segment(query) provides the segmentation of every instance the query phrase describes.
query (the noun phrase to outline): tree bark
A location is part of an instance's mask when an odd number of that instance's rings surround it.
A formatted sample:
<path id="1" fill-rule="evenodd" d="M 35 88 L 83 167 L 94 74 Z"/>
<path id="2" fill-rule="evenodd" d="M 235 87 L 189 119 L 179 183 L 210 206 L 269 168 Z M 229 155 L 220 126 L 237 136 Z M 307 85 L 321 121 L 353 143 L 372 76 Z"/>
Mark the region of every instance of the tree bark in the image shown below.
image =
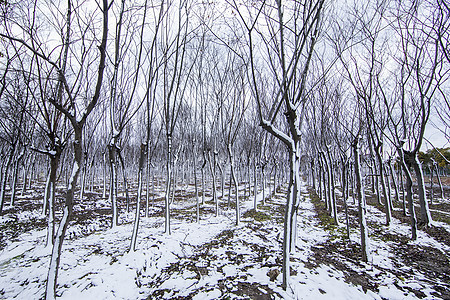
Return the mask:
<path id="1" fill-rule="evenodd" d="M 137 238 L 139 226 L 140 216 L 140 205 L 142 197 L 143 170 L 144 168 L 145 160 L 147 156 L 148 146 L 148 144 L 144 143 L 142 143 L 140 149 L 140 154 L 138 170 L 138 187 L 137 196 L 136 211 L 134 223 L 133 228 L 133 230 L 129 252 L 134 252 L 136 249 Z"/>
<path id="2" fill-rule="evenodd" d="M 379 175 L 381 183 L 384 201 L 385 211 L 386 221 L 386 225 L 390 225 L 391 221 L 391 206 L 389 202 L 389 198 L 387 195 L 384 172 L 383 163 L 381 154 L 382 150 L 382 143 L 378 143 L 378 144 L 375 148 L 375 155 L 377 159 L 378 163 L 379 171 Z M 378 191 L 379 193 L 379 189 L 378 187 Z"/>
<path id="3" fill-rule="evenodd" d="M 8 177 L 8 172 L 14 155 L 15 149 L 15 145 L 13 145 L 10 150 L 7 161 L 3 170 L 0 197 L 0 214 L 2 213 L 6 195 L 6 188 Z"/>
<path id="4" fill-rule="evenodd" d="M 417 152 L 414 152 L 411 158 L 411 162 L 413 167 L 415 171 L 418 188 L 419 200 L 421 216 L 421 221 L 424 226 L 429 226 L 432 220 L 428 204 L 426 197 L 426 193 L 424 180 L 422 168 L 422 165 L 418 158 Z"/>
<path id="5" fill-rule="evenodd" d="M 365 212 L 366 213 L 365 203 L 364 184 L 362 180 L 361 172 L 360 157 L 360 152 L 359 137 L 356 137 L 352 145 L 355 163 L 356 192 L 358 200 L 358 207 L 359 221 L 361 242 L 362 256 L 362 260 L 367 263 L 369 259 L 369 243 L 367 227 Z"/>
<path id="6" fill-rule="evenodd" d="M 413 241 L 417 239 L 417 223 L 415 214 L 415 210 L 413 201 L 412 180 L 412 176 L 407 165 L 411 165 L 413 158 L 410 153 L 406 151 L 401 148 L 398 149 L 400 159 L 406 178 L 406 195 L 410 217 L 411 233 Z"/>

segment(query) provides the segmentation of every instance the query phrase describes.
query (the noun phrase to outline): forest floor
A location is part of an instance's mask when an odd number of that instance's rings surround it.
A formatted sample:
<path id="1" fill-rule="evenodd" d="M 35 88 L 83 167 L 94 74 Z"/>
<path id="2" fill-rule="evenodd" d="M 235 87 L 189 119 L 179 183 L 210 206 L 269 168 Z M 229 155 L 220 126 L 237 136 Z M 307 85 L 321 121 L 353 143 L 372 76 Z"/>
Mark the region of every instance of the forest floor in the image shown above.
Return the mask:
<path id="1" fill-rule="evenodd" d="M 419 227 L 417 241 L 411 241 L 408 217 L 403 216 L 400 204 L 395 202 L 392 224 L 386 227 L 383 206 L 378 204 L 375 197 L 367 196 L 370 247 L 370 258 L 368 263 L 361 262 L 357 208 L 352 199 L 348 200 L 350 235 L 347 239 L 343 204 L 340 197 L 338 203 L 340 225 L 334 225 L 324 206 L 312 189 L 302 184 L 297 229 L 298 237 L 296 251 L 292 254 L 289 287 L 285 292 L 281 287 L 281 256 L 285 195 L 284 185 L 275 194 L 266 189 L 264 204 L 262 192 L 257 195 L 258 211 L 253 210 L 254 197 L 241 197 L 242 212 L 241 225 L 235 226 L 235 209 L 227 206 L 228 196 L 220 197 L 219 191 L 220 211 L 216 218 L 211 195 L 205 194 L 205 202 L 202 206 L 200 223 L 196 222 L 194 189 L 190 185 L 178 190 L 171 205 L 172 235 L 164 234 L 164 206 L 162 186 L 156 190 L 155 200 L 149 210 L 149 217 L 141 217 L 137 251 L 129 252 L 134 211 L 126 212 L 124 197 L 120 199 L 120 226 L 111 230 L 110 205 L 106 199 L 102 199 L 100 191 L 86 193 L 84 199 L 77 202 L 64 245 L 58 281 L 58 296 L 65 299 L 309 299 L 450 299 L 450 227 L 445 216 L 449 211 L 450 199 L 436 199 L 431 207 L 433 218 L 439 219 L 430 228 Z M 14 208 L 6 206 L 4 214 L 0 217 L 0 299 L 37 299 L 43 296 L 51 249 L 45 247 L 46 219 L 41 215 L 42 183 L 18 198 Z M 58 206 L 62 205 L 63 194 L 58 193 Z M 130 194 L 135 199 L 135 191 Z"/>

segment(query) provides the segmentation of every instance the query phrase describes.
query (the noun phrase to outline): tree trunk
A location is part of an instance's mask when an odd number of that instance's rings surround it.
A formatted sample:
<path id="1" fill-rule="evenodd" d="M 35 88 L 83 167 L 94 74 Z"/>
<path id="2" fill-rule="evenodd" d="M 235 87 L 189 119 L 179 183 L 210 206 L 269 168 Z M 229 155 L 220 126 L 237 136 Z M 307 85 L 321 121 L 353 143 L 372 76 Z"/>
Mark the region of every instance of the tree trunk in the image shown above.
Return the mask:
<path id="1" fill-rule="evenodd" d="M 235 172 L 234 162 L 233 153 L 231 149 L 231 145 L 229 144 L 227 144 L 227 148 L 230 160 L 231 174 L 230 174 L 233 180 L 235 186 L 236 211 L 236 223 L 235 221 L 236 226 L 239 226 L 240 222 L 240 211 L 239 194 L 237 180 Z"/>
<path id="2" fill-rule="evenodd" d="M 254 173 L 253 171 L 254 179 L 254 203 L 255 209 L 256 211 L 257 203 L 257 195 L 258 191 L 257 182 L 257 168 L 256 161 L 254 161 Z"/>
<path id="3" fill-rule="evenodd" d="M 380 142 L 375 148 L 375 154 L 378 162 L 379 170 L 379 175 L 382 187 L 382 189 L 384 201 L 386 220 L 386 225 L 390 225 L 391 221 L 391 206 L 389 202 L 389 198 L 387 195 L 384 172 L 383 163 L 381 154 L 382 150 L 382 145 Z M 379 187 L 378 190 L 379 192 Z"/>
<path id="4" fill-rule="evenodd" d="M 394 172 L 394 168 L 392 164 L 392 159 L 389 159 L 388 165 L 390 174 L 394 188 L 395 197 L 395 201 L 398 203 L 400 202 L 399 198 L 399 194 L 397 181 Z"/>
<path id="5" fill-rule="evenodd" d="M 112 206 L 112 219 L 111 228 L 115 228 L 118 224 L 118 218 L 117 195 L 117 172 L 116 157 L 116 153 L 117 149 L 114 143 L 108 145 L 109 154 L 110 174 L 109 196 L 109 200 Z"/>
<path id="6" fill-rule="evenodd" d="M 106 170 L 107 166 L 106 151 L 104 151 L 103 154 L 103 189 L 102 198 L 105 199 L 106 197 L 106 190 L 107 174 Z"/>
<path id="7" fill-rule="evenodd" d="M 45 299 L 56 299 L 56 287 L 59 268 L 62 247 L 65 236 L 65 234 L 71 218 L 73 210 L 73 206 L 74 194 L 78 178 L 82 164 L 82 126 L 74 127 L 74 132 L 75 136 L 73 145 L 74 149 L 74 160 L 68 188 L 66 194 L 65 205 L 62 218 L 57 231 L 52 249 L 52 251 L 47 279 Z"/>
<path id="8" fill-rule="evenodd" d="M 129 212 L 130 210 L 130 199 L 128 187 L 128 183 L 125 166 L 123 157 L 120 151 L 117 152 L 121 165 L 122 172 L 123 184 L 126 197 L 126 211 Z"/>
<path id="9" fill-rule="evenodd" d="M 170 188 L 171 184 L 170 184 L 172 172 L 171 156 L 172 148 L 172 137 L 169 135 L 167 135 L 167 147 L 168 145 L 167 154 L 167 162 L 166 166 L 167 172 L 166 182 L 165 201 L 165 233 L 169 235 L 171 234 L 170 221 Z"/>
<path id="10" fill-rule="evenodd" d="M 369 243 L 366 219 L 365 212 L 366 214 L 365 204 L 364 197 L 365 199 L 364 188 L 364 184 L 362 180 L 361 172 L 360 159 L 360 152 L 359 137 L 356 137 L 352 145 L 355 162 L 355 170 L 356 188 L 356 192 L 358 200 L 359 225 L 360 226 L 362 257 L 364 262 L 368 262 L 369 258 Z"/>
<path id="11" fill-rule="evenodd" d="M 429 226 L 432 220 L 428 204 L 426 197 L 426 193 L 424 180 L 422 168 L 422 165 L 418 158 L 417 152 L 414 152 L 411 158 L 411 162 L 413 167 L 415 171 L 418 188 L 419 200 L 421 215 L 421 221 L 424 226 Z"/>
<path id="12" fill-rule="evenodd" d="M 434 204 L 433 203 L 433 173 L 434 169 L 433 171 L 433 166 L 428 166 L 428 169 L 430 173 L 430 205 Z"/>
<path id="13" fill-rule="evenodd" d="M 266 189 L 265 182 L 265 165 L 262 165 L 261 168 L 261 176 L 262 192 L 262 204 L 264 207 L 265 203 L 265 187 Z M 256 211 L 256 206 L 255 209 Z"/>
<path id="14" fill-rule="evenodd" d="M 329 215 L 330 217 L 332 214 L 333 207 L 332 204 L 332 194 L 331 189 L 332 191 L 331 173 L 330 166 L 327 158 L 323 152 L 323 157 L 325 164 L 326 171 L 327 177 L 326 200 L 327 199 L 326 203 L 326 207 Z"/>
<path id="15" fill-rule="evenodd" d="M 195 141 L 194 139 L 192 148 L 193 156 L 193 169 L 194 175 L 193 173 L 194 179 L 195 194 L 196 200 L 196 220 L 198 224 L 200 221 L 200 203 L 198 190 L 197 173 L 197 165 L 196 160 L 197 160 L 195 148 Z M 222 198 L 223 196 L 223 185 L 222 187 Z"/>
<path id="16" fill-rule="evenodd" d="M 413 201 L 412 180 L 412 176 L 409 170 L 408 165 L 412 164 L 411 160 L 415 159 L 410 155 L 410 153 L 400 148 L 398 150 L 400 158 L 401 163 L 406 177 L 406 194 L 410 216 L 411 232 L 413 241 L 417 239 L 417 223 L 415 214 L 415 210 Z"/>
<path id="17" fill-rule="evenodd" d="M 150 198 L 149 200 L 150 194 L 150 179 L 151 175 L 150 172 L 154 172 L 150 170 L 151 167 L 150 162 L 149 151 L 147 151 L 147 155 L 146 174 L 146 192 L 145 211 L 145 217 L 148 218 L 149 216 L 149 204 Z M 152 183 L 153 185 L 153 182 Z"/>
<path id="18" fill-rule="evenodd" d="M 213 202 L 215 205 L 215 214 L 217 218 L 219 214 L 219 208 L 218 201 L 216 193 L 216 184 L 215 167 L 213 167 L 213 163 L 215 166 L 215 162 L 213 162 L 211 158 L 210 151 L 208 151 L 208 156 L 207 154 L 209 167 L 212 178 L 212 186 L 213 184 L 212 190 Z"/>
<path id="19" fill-rule="evenodd" d="M 201 168 L 201 172 L 202 188 L 202 205 L 206 204 L 205 203 L 205 182 L 204 169 L 206 162 L 206 160 L 204 160 L 204 162 Z"/>
<path id="20" fill-rule="evenodd" d="M 84 155 L 84 163 L 82 168 L 81 171 L 80 197 L 80 201 L 83 199 L 85 190 L 85 186 L 87 174 L 87 158 L 88 154 L 85 150 Z"/>
<path id="21" fill-rule="evenodd" d="M 48 210 L 49 212 L 48 217 L 46 247 L 52 246 L 54 242 L 55 220 L 55 194 L 57 171 L 59 164 L 62 149 L 55 151 L 55 154 L 50 156 L 50 168 L 49 177 L 47 181 L 46 192 L 44 202 L 48 202 Z"/>
<path id="22" fill-rule="evenodd" d="M 287 290 L 288 285 L 290 276 L 290 250 L 292 244 L 291 241 L 292 236 L 291 232 L 292 226 L 291 222 L 292 222 L 294 200 L 297 196 L 297 189 L 295 185 L 295 180 L 297 170 L 295 153 L 294 149 L 289 149 L 289 161 L 290 165 L 289 172 L 289 178 L 287 196 L 287 200 L 285 208 L 285 214 L 284 227 L 283 240 L 282 251 L 283 255 L 282 270 L 282 286 L 284 290 Z"/>
<path id="23" fill-rule="evenodd" d="M 19 163 L 23 154 L 21 153 L 18 158 L 16 162 L 13 165 L 13 171 L 11 189 L 11 196 L 10 207 L 13 207 L 15 203 L 15 200 L 17 192 L 17 185 L 19 169 Z"/>
<path id="24" fill-rule="evenodd" d="M 335 181 L 333 169 L 331 166 L 332 161 L 330 152 L 327 146 L 327 151 L 328 159 L 330 163 L 330 170 L 331 186 L 330 184 L 331 190 L 331 194 L 332 192 L 331 199 L 331 203 L 334 222 L 337 226 L 339 223 L 337 213 L 336 197 L 335 188 Z"/>
<path id="25" fill-rule="evenodd" d="M 6 192 L 6 186 L 8 178 L 8 174 L 9 168 L 11 164 L 13 158 L 15 147 L 16 146 L 13 146 L 10 151 L 10 153 L 8 157 L 8 159 L 5 166 L 3 170 L 2 177 L 1 189 L 0 196 L 0 215 L 3 211 L 3 208 L 5 200 Z"/>
<path id="26" fill-rule="evenodd" d="M 342 197 L 344 204 L 345 215 L 346 227 L 346 233 L 347 239 L 351 240 L 350 239 L 349 224 L 349 220 L 348 209 L 347 201 L 349 194 L 348 172 L 348 171 L 346 167 L 347 166 L 347 162 L 343 160 L 342 161 Z"/>
<path id="27" fill-rule="evenodd" d="M 142 192 L 143 172 L 145 161 L 147 154 L 148 145 L 146 143 L 142 143 L 140 149 L 140 154 L 138 170 L 138 189 L 137 194 L 136 213 L 134 223 L 133 230 L 129 252 L 134 252 L 136 249 L 136 245 L 139 226 L 140 216 L 140 205 L 142 197 Z"/>
<path id="28" fill-rule="evenodd" d="M 438 178 L 438 182 L 440 187 L 441 195 L 441 199 L 444 199 L 444 195 L 443 188 L 440 176 L 438 167 L 437 163 L 434 163 L 437 177 Z"/>

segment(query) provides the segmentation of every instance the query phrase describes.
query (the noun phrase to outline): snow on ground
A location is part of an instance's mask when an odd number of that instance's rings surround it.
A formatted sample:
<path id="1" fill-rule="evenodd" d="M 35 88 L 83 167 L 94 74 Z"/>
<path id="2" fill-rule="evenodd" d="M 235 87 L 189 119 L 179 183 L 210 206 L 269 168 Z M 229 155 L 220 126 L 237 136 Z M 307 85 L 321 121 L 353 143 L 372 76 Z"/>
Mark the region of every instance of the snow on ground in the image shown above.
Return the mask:
<path id="1" fill-rule="evenodd" d="M 367 264 L 347 260 L 342 256 L 342 263 L 359 274 L 366 274 L 379 279 L 378 294 L 348 282 L 347 274 L 326 261 L 312 265 L 311 259 L 315 251 L 330 240 L 332 233 L 320 227 L 313 205 L 306 192 L 306 187 L 302 185 L 302 200 L 299 207 L 297 248 L 291 259 L 291 275 L 288 291 L 281 289 L 281 253 L 283 229 L 282 217 L 284 212 L 284 191 L 267 201 L 267 206 L 260 206 L 261 216 L 273 216 L 262 220 L 248 213 L 253 207 L 253 196 L 242 202 L 242 218 L 240 226 L 235 226 L 235 211 L 222 206 L 218 218 L 211 211 L 201 216 L 200 224 L 185 220 L 180 213 L 172 218 L 172 235 L 165 234 L 161 206 L 151 207 L 151 218 L 141 217 L 137 251 L 128 253 L 131 237 L 133 213 L 121 213 L 121 225 L 116 228 L 105 230 L 102 223 L 80 224 L 69 227 L 68 238 L 64 243 L 58 282 L 58 295 L 63 299 L 164 299 L 188 297 L 195 299 L 243 299 L 265 297 L 260 299 L 412 299 L 416 296 L 404 288 L 408 285 L 413 288 L 421 288 L 427 297 L 432 299 L 432 284 L 425 284 L 426 278 L 418 272 L 416 281 L 401 282 L 394 272 L 397 267 L 390 242 L 371 238 L 371 261 Z M 8 244 L 0 253 L 0 299 L 36 299 L 43 296 L 50 254 L 50 249 L 44 247 L 46 230 L 30 230 Z M 448 253 L 450 249 L 420 231 L 419 241 L 413 243 L 437 247 Z M 409 235 L 408 226 L 394 219 L 393 225 L 386 229 L 394 234 Z M 194 198 L 187 201 L 176 201 L 171 207 L 180 211 L 195 210 Z M 385 217 L 377 209 L 369 206 L 368 218 L 370 222 L 382 224 Z M 351 240 L 355 243 L 359 242 L 358 231 L 352 229 Z M 214 206 L 208 196 L 206 207 L 213 210 Z M 262 202 L 262 193 L 258 193 L 258 203 Z M 0 222 L 4 222 L 7 217 L 0 217 Z M 404 266 L 410 272 L 411 266 Z M 345 219 L 340 212 L 340 220 Z"/>

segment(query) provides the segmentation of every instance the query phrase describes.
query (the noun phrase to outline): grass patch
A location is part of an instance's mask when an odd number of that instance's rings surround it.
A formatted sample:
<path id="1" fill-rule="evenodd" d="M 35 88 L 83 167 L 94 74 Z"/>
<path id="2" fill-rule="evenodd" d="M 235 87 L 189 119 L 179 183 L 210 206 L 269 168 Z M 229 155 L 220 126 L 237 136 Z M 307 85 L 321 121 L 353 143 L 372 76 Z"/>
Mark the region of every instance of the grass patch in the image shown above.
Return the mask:
<path id="1" fill-rule="evenodd" d="M 245 218 L 252 218 L 256 221 L 261 222 L 272 219 L 271 218 L 271 216 L 261 211 L 256 211 L 253 209 L 246 211 L 243 216 Z"/>

